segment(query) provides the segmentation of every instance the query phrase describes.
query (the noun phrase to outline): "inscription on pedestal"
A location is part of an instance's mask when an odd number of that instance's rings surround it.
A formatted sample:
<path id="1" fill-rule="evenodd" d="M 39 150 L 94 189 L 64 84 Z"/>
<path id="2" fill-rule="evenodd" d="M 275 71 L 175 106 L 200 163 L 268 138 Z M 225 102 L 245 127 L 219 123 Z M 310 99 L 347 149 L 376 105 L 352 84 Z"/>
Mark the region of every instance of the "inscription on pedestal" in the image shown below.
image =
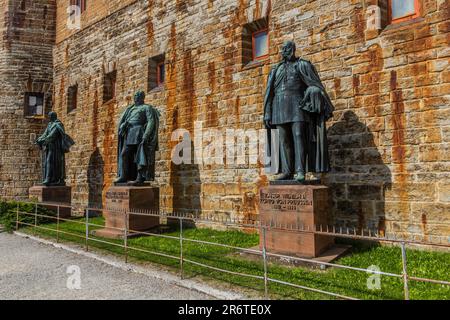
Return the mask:
<path id="1" fill-rule="evenodd" d="M 333 243 L 333 239 L 329 237 L 317 235 L 309 232 L 282 230 L 281 226 L 288 226 L 291 228 L 299 230 L 314 230 L 315 226 L 328 223 L 328 188 L 323 186 L 307 185 L 300 185 L 272 185 L 266 188 L 260 190 L 260 217 L 262 225 L 269 226 L 276 226 L 267 229 L 266 236 L 266 247 L 270 252 L 294 255 L 306 257 L 316 257 Z M 261 244 L 263 240 L 261 235 Z"/>
<path id="2" fill-rule="evenodd" d="M 282 191 L 262 190 L 260 194 L 260 205 L 261 210 L 268 211 L 300 211 L 311 208 L 313 204 L 312 197 L 312 193 L 305 190 L 300 193 L 296 194 L 286 191 Z"/>
<path id="3" fill-rule="evenodd" d="M 109 199 L 111 199 L 113 201 L 120 201 L 126 199 L 128 199 L 129 193 L 124 191 L 108 191 L 106 194 L 106 198 Z"/>
<path id="4" fill-rule="evenodd" d="M 127 225 L 129 230 L 128 235 L 142 231 L 146 231 L 159 225 L 159 217 L 140 214 L 133 214 L 133 210 L 151 210 L 158 211 L 159 207 L 159 188 L 143 187 L 113 186 L 106 194 L 106 209 L 104 213 L 105 221 L 105 229 L 95 231 L 95 235 L 110 238 L 119 238 L 124 236 L 124 230 Z"/>
<path id="5" fill-rule="evenodd" d="M 109 209 L 116 210 L 120 210 L 127 209 L 129 201 L 130 195 L 128 191 L 119 191 L 109 190 L 106 194 L 106 200 L 107 206 Z"/>

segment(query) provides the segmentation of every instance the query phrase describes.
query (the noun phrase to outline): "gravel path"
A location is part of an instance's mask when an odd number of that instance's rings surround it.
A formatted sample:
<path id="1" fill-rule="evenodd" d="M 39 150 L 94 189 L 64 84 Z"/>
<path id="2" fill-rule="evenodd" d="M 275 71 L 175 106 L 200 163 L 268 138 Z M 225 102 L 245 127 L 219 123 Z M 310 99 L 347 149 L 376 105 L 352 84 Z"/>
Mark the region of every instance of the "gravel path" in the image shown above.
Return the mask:
<path id="1" fill-rule="evenodd" d="M 0 233 L 0 300 L 9 299 L 42 299 L 49 300 L 60 299 L 64 300 L 73 299 L 114 299 L 118 300 L 127 299 L 131 300 L 140 299 L 148 300 L 159 299 L 165 300 L 170 299 L 211 299 L 210 296 L 171 284 L 163 280 L 132 272 L 128 272 L 93 259 L 59 249 L 17 236 L 4 233 Z M 69 287 L 77 288 L 76 273 L 80 269 L 81 289 L 68 289 L 67 284 L 69 278 L 75 281 L 69 281 Z M 68 268 L 73 273 L 68 273 Z"/>

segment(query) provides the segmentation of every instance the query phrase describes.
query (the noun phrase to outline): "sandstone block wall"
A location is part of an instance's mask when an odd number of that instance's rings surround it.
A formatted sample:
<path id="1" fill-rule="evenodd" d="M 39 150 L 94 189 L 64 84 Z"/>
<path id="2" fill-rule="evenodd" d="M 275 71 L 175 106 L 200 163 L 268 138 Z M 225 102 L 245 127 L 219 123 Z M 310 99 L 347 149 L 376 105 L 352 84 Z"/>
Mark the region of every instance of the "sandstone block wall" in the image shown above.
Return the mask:
<path id="1" fill-rule="evenodd" d="M 28 188 L 40 181 L 41 172 L 40 167 L 40 155 L 37 148 L 32 143 L 35 136 L 43 131 L 45 127 L 45 119 L 39 118 L 26 118 L 24 112 L 25 92 L 40 92 L 45 93 L 47 111 L 51 108 L 53 73 L 52 62 L 55 31 L 55 22 L 56 12 L 55 1 L 43 0 L 0 0 L 0 7 L 0 198 L 27 198 Z"/>
<path id="2" fill-rule="evenodd" d="M 147 90 L 147 102 L 157 106 L 162 115 L 161 149 L 158 154 L 157 181 L 161 186 L 161 206 L 170 210 L 198 210 L 204 214 L 252 217 L 257 214 L 258 188 L 268 183 L 261 165 L 210 165 L 194 164 L 177 166 L 170 162 L 173 145 L 169 138 L 175 129 L 184 128 L 193 133 L 195 121 L 201 121 L 204 129 L 260 129 L 266 78 L 271 68 L 279 59 L 279 49 L 284 40 L 292 39 L 298 44 L 298 55 L 310 60 L 316 65 L 337 109 L 329 128 L 333 171 L 323 179 L 332 189 L 334 224 L 363 227 L 412 235 L 448 235 L 450 231 L 449 162 L 450 97 L 449 72 L 449 3 L 442 0 L 421 1 L 421 17 L 412 22 L 388 26 L 383 15 L 381 30 L 367 30 L 367 7 L 378 4 L 386 15 L 386 0 L 339 0 L 335 1 L 311 0 L 176 0 L 109 1 L 91 0 L 82 18 L 82 30 L 65 30 L 66 8 L 58 4 L 56 44 L 54 52 L 54 109 L 59 113 L 77 144 L 68 158 L 68 181 L 72 186 L 74 203 L 81 205 L 101 205 L 106 191 L 116 174 L 116 125 L 119 117 L 137 89 Z M 266 17 L 270 35 L 270 57 L 256 64 L 243 64 L 242 36 L 245 25 Z M 167 77 L 165 87 L 148 91 L 148 59 L 165 53 Z M 102 101 L 104 76 L 113 70 L 117 73 L 117 95 L 113 101 Z M 67 89 L 78 84 L 78 109 L 67 113 Z"/>

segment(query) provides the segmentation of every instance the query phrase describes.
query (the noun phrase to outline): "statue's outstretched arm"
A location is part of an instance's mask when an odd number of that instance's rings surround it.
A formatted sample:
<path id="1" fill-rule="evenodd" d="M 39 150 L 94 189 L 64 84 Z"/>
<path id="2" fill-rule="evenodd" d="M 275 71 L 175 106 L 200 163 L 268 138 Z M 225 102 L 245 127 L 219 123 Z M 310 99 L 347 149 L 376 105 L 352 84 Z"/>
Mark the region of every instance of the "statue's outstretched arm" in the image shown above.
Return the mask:
<path id="1" fill-rule="evenodd" d="M 59 128 L 55 125 L 50 129 L 49 130 L 47 136 L 45 137 L 45 141 L 46 143 L 50 143 L 56 140 L 59 132 Z"/>
<path id="2" fill-rule="evenodd" d="M 37 144 L 41 144 L 44 143 L 46 138 L 47 138 L 49 129 L 48 126 L 47 127 L 43 134 L 37 138 L 36 142 Z"/>

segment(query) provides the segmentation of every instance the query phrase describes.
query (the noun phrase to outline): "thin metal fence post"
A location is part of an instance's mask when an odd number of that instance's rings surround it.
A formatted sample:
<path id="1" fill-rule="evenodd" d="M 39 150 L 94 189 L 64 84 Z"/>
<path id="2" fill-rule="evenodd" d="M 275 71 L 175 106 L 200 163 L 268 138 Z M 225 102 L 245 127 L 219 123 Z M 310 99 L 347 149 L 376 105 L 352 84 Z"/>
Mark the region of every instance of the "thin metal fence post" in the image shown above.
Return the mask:
<path id="1" fill-rule="evenodd" d="M 16 218 L 16 231 L 20 230 L 19 229 L 19 203 L 17 203 Z"/>
<path id="2" fill-rule="evenodd" d="M 37 223 L 37 210 L 38 212 L 37 202 L 35 205 L 35 220 L 34 224 L 33 235 L 36 235 Z"/>
<path id="3" fill-rule="evenodd" d="M 85 232 L 86 230 L 85 239 L 85 249 L 87 253 L 89 251 L 89 247 L 88 243 L 89 239 L 89 209 L 86 209 L 86 212 L 85 217 L 86 215 L 85 224 Z"/>
<path id="4" fill-rule="evenodd" d="M 184 269 L 183 252 L 183 219 L 181 218 L 179 218 L 180 226 L 180 277 L 183 281 L 184 275 Z"/>
<path id="5" fill-rule="evenodd" d="M 405 300 L 410 300 L 409 290 L 408 279 L 407 266 L 407 262 L 406 247 L 404 242 L 402 242 L 401 245 L 402 256 L 403 272 L 404 292 L 405 296 Z"/>
<path id="6" fill-rule="evenodd" d="M 263 250 L 262 250 L 264 269 L 264 281 L 265 297 L 267 300 L 268 296 L 268 277 L 267 258 L 267 252 L 266 233 L 266 226 L 264 226 L 262 227 L 263 237 Z"/>
<path id="7" fill-rule="evenodd" d="M 60 207 L 58 204 L 57 211 L 57 243 L 59 243 L 59 235 L 60 219 Z"/>
<path id="8" fill-rule="evenodd" d="M 128 224 L 129 218 L 128 220 L 129 215 L 129 211 L 125 211 L 124 218 L 125 219 L 124 224 L 124 247 L 125 259 L 125 263 L 128 263 L 128 230 L 129 226 Z"/>

